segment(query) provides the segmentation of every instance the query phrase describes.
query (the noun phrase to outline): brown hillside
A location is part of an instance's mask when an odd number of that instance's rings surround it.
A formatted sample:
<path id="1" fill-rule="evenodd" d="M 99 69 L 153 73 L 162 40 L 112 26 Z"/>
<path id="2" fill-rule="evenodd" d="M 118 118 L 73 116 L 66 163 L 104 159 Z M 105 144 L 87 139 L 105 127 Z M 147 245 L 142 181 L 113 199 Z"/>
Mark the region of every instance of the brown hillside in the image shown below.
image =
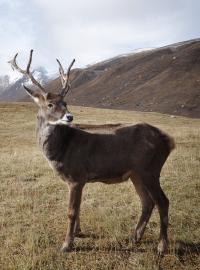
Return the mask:
<path id="1" fill-rule="evenodd" d="M 72 77 L 73 81 L 71 90 L 67 97 L 68 103 L 75 105 L 108 108 L 133 110 L 144 111 L 153 111 L 170 114 L 181 115 L 192 117 L 200 117 L 200 41 L 197 40 L 169 46 L 149 51 L 114 58 L 88 67 L 84 69 L 77 69 L 73 71 Z M 60 82 L 57 78 L 48 85 L 49 91 L 57 91 L 60 86 Z"/>

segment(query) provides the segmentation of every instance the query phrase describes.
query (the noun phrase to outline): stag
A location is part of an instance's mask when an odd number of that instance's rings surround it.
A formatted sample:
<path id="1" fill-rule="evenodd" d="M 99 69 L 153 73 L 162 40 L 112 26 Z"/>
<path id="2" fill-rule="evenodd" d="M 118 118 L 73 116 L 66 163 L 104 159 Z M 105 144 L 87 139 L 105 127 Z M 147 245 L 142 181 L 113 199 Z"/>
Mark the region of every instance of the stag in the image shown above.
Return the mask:
<path id="1" fill-rule="evenodd" d="M 68 221 L 68 227 L 66 237 L 61 250 L 65 252 L 69 251 L 73 248 L 75 236 L 79 236 L 81 231 L 79 216 L 82 192 L 86 183 L 101 182 L 107 184 L 112 184 L 124 182 L 130 178 L 140 199 L 142 207 L 142 212 L 133 237 L 133 242 L 138 243 L 142 237 L 155 205 L 157 206 L 160 217 L 160 233 L 158 247 L 158 254 L 165 254 L 168 250 L 168 214 L 169 202 L 160 185 L 160 172 L 168 156 L 175 146 L 174 139 L 164 132 L 157 128 L 148 124 L 139 124 L 118 128 L 111 134 L 105 134 L 91 133 L 80 129 L 71 125 L 73 117 L 67 108 L 67 105 L 64 99 L 70 88 L 70 72 L 75 60 L 73 60 L 65 74 L 64 70 L 59 60 L 57 59 L 61 81 L 62 88 L 59 94 L 47 92 L 43 86 L 35 79 L 30 69 L 32 58 L 33 50 L 31 50 L 27 68 L 24 70 L 19 67 L 16 62 L 17 54 L 10 62 L 12 68 L 29 77 L 33 84 L 37 86 L 39 91 L 33 90 L 24 85 L 24 87 L 27 93 L 39 107 L 37 118 L 37 137 L 39 145 L 50 165 L 57 174 L 68 184 L 69 190 Z"/>

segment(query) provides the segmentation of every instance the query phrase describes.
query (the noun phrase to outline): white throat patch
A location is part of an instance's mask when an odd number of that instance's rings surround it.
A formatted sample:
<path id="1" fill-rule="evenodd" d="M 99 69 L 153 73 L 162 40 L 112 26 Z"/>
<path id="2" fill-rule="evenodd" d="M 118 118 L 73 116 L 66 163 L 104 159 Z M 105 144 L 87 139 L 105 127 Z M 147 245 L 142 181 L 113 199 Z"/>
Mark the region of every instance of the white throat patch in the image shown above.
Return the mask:
<path id="1" fill-rule="evenodd" d="M 69 121 L 68 117 L 73 115 L 69 114 L 71 113 L 66 113 L 61 119 L 54 121 L 49 121 L 48 123 L 52 125 L 69 125 L 73 122 L 71 121 Z"/>

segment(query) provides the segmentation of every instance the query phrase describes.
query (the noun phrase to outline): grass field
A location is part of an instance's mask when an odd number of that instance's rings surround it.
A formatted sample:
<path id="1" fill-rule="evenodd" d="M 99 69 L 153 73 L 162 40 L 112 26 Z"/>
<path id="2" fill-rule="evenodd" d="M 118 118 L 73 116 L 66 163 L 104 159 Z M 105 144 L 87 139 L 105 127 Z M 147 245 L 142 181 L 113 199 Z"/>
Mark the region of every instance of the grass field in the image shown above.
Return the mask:
<path id="1" fill-rule="evenodd" d="M 93 270 L 110 269 L 122 270 L 127 269 L 147 270 L 152 269 L 175 269 L 179 270 L 200 269 L 200 120 L 190 119 L 178 117 L 174 118 L 164 115 L 153 113 L 144 113 L 71 107 L 76 123 L 86 123 L 97 124 L 122 122 L 134 124 L 140 122 L 146 122 L 156 125 L 174 136 L 176 141 L 176 148 L 170 156 L 163 169 L 161 177 L 162 185 L 170 201 L 170 224 L 169 228 L 170 248 L 170 253 L 159 261 L 156 254 L 159 231 L 159 219 L 157 210 L 154 211 L 140 246 L 134 246 L 131 241 L 131 236 L 139 216 L 140 210 L 140 202 L 130 181 L 119 185 L 88 184 L 84 190 L 81 212 L 82 231 L 86 234 L 85 238 L 77 238 L 75 242 L 77 248 L 72 252 L 64 255 L 59 251 L 67 229 L 67 219 L 68 189 L 66 185 L 54 175 L 37 147 L 35 137 L 35 122 L 37 107 L 30 103 L 12 104 L 0 103 L 0 110 L 0 215 L 0 269 L 42 269 L 71 269 Z"/>

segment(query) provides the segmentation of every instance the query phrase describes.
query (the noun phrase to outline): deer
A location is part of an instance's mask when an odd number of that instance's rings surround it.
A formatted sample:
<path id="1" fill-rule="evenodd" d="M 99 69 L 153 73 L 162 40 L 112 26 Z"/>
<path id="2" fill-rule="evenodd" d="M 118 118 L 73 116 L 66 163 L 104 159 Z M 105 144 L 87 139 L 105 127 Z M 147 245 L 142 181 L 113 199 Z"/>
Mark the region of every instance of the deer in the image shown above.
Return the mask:
<path id="1" fill-rule="evenodd" d="M 164 255 L 169 251 L 168 228 L 168 218 L 169 200 L 160 185 L 160 176 L 161 170 L 170 153 L 175 147 L 175 142 L 173 137 L 156 127 L 146 123 L 140 123 L 133 125 L 124 126 L 117 128 L 111 133 L 89 132 L 72 125 L 73 116 L 67 107 L 65 98 L 71 86 L 70 79 L 70 72 L 75 60 L 72 61 L 68 68 L 66 74 L 60 61 L 56 58 L 59 68 L 59 73 L 61 81 L 61 88 L 59 93 L 48 92 L 34 77 L 30 69 L 32 58 L 33 50 L 31 50 L 27 66 L 24 70 L 19 67 L 16 61 L 18 53 L 9 62 L 14 70 L 16 70 L 29 78 L 37 88 L 33 90 L 25 85 L 23 87 L 27 93 L 39 107 L 37 118 L 37 125 L 36 132 L 38 144 L 50 166 L 59 177 L 68 184 L 69 192 L 68 217 L 68 226 L 66 236 L 61 249 L 62 252 L 71 252 L 74 248 L 74 239 L 81 234 L 80 217 L 80 208 L 83 189 L 86 184 L 100 182 L 106 184 L 115 184 L 124 182 L 130 179 L 140 199 L 142 211 L 134 233 L 132 237 L 133 243 L 138 244 L 141 240 L 155 205 L 158 209 L 160 220 L 160 230 L 158 246 L 157 250 L 159 255 Z"/>

